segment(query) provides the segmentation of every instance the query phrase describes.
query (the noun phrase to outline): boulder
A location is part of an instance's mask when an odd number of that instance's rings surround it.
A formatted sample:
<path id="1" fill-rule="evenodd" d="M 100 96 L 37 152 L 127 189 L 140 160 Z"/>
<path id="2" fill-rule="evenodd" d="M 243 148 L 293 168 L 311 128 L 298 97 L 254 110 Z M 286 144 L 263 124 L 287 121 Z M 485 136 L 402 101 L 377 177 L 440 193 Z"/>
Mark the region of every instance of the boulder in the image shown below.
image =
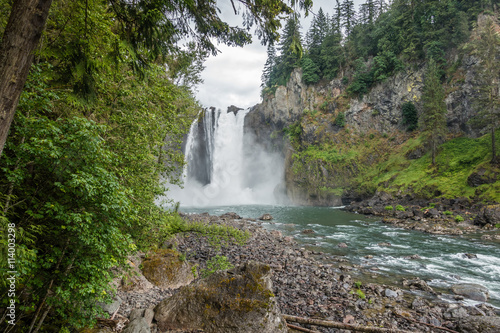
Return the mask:
<path id="1" fill-rule="evenodd" d="M 498 205 L 492 205 L 484 207 L 481 210 L 477 216 L 474 220 L 474 224 L 481 226 L 484 226 L 488 224 L 495 225 L 500 223 L 500 204 L 496 204 Z"/>
<path id="2" fill-rule="evenodd" d="M 116 296 L 117 297 L 114 297 L 111 303 L 106 303 L 108 304 L 103 303 L 99 303 L 99 304 L 104 311 L 111 315 L 113 315 L 119 308 L 122 303 L 122 299 L 120 297 Z"/>
<path id="3" fill-rule="evenodd" d="M 188 284 L 195 279 L 190 265 L 185 261 L 181 260 L 177 251 L 170 249 L 159 249 L 152 255 L 143 261 L 143 267 L 142 271 L 145 277 L 153 284 L 161 288 L 166 289 L 168 288 L 175 289 Z"/>
<path id="4" fill-rule="evenodd" d="M 223 218 L 228 219 L 241 219 L 243 218 L 234 212 L 228 212 L 224 214 L 219 217 Z"/>
<path id="5" fill-rule="evenodd" d="M 480 168 L 480 169 L 474 172 L 468 177 L 467 182 L 469 186 L 473 187 L 477 187 L 484 184 L 491 184 L 496 182 L 497 180 L 497 174 L 495 173 L 487 172 L 489 171 L 483 168 Z"/>
<path id="6" fill-rule="evenodd" d="M 139 268 L 143 260 L 138 256 L 135 257 L 130 257 L 128 263 L 129 267 L 125 273 L 122 277 L 120 281 L 120 288 L 124 291 L 129 292 L 144 293 L 148 291 L 153 288 L 153 284 L 146 279 Z"/>
<path id="7" fill-rule="evenodd" d="M 456 328 L 458 332 L 477 333 L 495 333 L 500 332 L 500 317 L 492 316 L 469 316 L 464 318 L 460 318 L 458 321 L 457 328 Z"/>
<path id="8" fill-rule="evenodd" d="M 190 330 L 201 329 L 205 332 L 224 333 L 229 332 L 233 333 L 239 332 L 244 333 L 248 332 L 271 333 L 287 332 L 287 327 L 285 322 L 281 317 L 274 294 L 272 292 L 271 273 L 270 266 L 251 261 L 227 271 L 220 271 L 213 274 L 188 286 L 180 288 L 178 293 L 158 304 L 155 309 L 155 319 L 160 331 L 173 330 Z"/>
<path id="9" fill-rule="evenodd" d="M 124 329 L 121 333 L 151 333 L 150 325 L 146 322 L 144 318 L 140 317 L 131 321 Z"/>
<path id="10" fill-rule="evenodd" d="M 488 289 L 480 285 L 476 284 L 470 284 L 465 283 L 461 284 L 457 284 L 453 285 L 451 289 L 454 294 L 460 295 L 470 299 L 482 302 L 486 302 L 488 298 L 488 293 L 489 293 Z"/>
<path id="11" fill-rule="evenodd" d="M 406 286 L 413 290 L 416 289 L 429 292 L 431 293 L 435 293 L 433 289 L 423 280 L 417 277 L 417 278 L 409 280 L 403 279 L 403 286 Z"/>
<path id="12" fill-rule="evenodd" d="M 273 220 L 273 216 L 272 218 L 271 214 L 263 214 L 260 218 L 259 216 L 259 220 L 264 220 L 266 221 Z"/>

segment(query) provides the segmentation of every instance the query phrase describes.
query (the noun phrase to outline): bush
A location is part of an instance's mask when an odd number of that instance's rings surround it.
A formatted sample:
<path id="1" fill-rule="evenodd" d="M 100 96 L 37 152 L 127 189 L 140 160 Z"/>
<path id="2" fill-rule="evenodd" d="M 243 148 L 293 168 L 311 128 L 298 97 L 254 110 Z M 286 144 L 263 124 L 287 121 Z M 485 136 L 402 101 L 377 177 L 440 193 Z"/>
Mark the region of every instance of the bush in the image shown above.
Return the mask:
<path id="1" fill-rule="evenodd" d="M 342 112 L 340 112 L 337 116 L 335 120 L 335 124 L 340 127 L 344 127 L 345 125 L 345 114 Z"/>
<path id="2" fill-rule="evenodd" d="M 458 222 L 463 222 L 464 220 L 464 218 L 459 215 L 455 216 L 455 221 Z"/>
<path id="3" fill-rule="evenodd" d="M 217 256 L 213 257 L 207 261 L 207 268 L 202 270 L 201 271 L 201 275 L 204 279 L 205 278 L 209 276 L 218 271 L 221 271 L 230 269 L 234 267 L 227 257 L 223 256 L 215 255 Z"/>
<path id="4" fill-rule="evenodd" d="M 452 212 L 447 210 L 448 211 L 444 211 L 443 214 L 449 216 L 449 215 L 453 215 L 453 213 Z"/>
<path id="5" fill-rule="evenodd" d="M 412 131 L 418 128 L 418 117 L 416 108 L 413 102 L 407 102 L 402 105 L 402 109 L 403 125 L 407 126 L 407 131 Z"/>
<path id="6" fill-rule="evenodd" d="M 397 211 L 405 211 L 405 208 L 401 205 L 397 205 L 396 208 Z"/>
<path id="7" fill-rule="evenodd" d="M 388 205 L 390 206 L 385 206 L 385 210 L 393 210 L 393 206 L 392 206 Z"/>

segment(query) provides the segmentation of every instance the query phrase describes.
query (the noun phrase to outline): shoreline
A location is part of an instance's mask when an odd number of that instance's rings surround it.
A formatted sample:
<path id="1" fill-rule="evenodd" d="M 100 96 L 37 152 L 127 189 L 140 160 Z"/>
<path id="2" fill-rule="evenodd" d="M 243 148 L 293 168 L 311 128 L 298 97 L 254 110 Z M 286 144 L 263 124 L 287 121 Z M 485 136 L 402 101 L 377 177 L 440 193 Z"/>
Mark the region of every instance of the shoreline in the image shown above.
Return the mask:
<path id="1" fill-rule="evenodd" d="M 386 284 L 368 283 L 357 281 L 358 277 L 352 277 L 339 261 L 327 263 L 329 254 L 318 251 L 311 251 L 299 245 L 292 237 L 284 236 L 277 230 L 269 231 L 265 229 L 255 219 L 244 219 L 233 213 L 227 213 L 220 216 L 205 214 L 181 214 L 186 221 L 227 226 L 250 232 L 250 239 L 242 246 L 223 246 L 217 249 L 210 245 L 206 237 L 194 234 L 179 235 L 167 243 L 184 255 L 189 263 L 197 266 L 199 270 L 205 268 L 207 260 L 217 255 L 225 256 L 235 265 L 252 260 L 262 262 L 271 266 L 273 287 L 282 314 L 336 321 L 352 324 L 404 329 L 420 332 L 443 332 L 435 328 L 428 325 L 439 326 L 454 330 L 465 320 L 480 316 L 497 318 L 497 309 L 483 303 L 475 306 L 462 304 L 463 296 L 449 295 L 449 302 L 436 298 L 437 293 L 419 278 L 407 280 L 405 289 Z M 150 306 L 175 292 L 171 291 L 153 292 L 158 296 L 152 301 L 147 302 L 139 295 L 122 291 L 119 296 L 125 301 L 119 312 L 126 317 L 133 308 Z M 312 328 L 321 332 L 338 332 L 336 330 L 314 327 Z M 352 270 L 359 269 L 353 266 Z"/>

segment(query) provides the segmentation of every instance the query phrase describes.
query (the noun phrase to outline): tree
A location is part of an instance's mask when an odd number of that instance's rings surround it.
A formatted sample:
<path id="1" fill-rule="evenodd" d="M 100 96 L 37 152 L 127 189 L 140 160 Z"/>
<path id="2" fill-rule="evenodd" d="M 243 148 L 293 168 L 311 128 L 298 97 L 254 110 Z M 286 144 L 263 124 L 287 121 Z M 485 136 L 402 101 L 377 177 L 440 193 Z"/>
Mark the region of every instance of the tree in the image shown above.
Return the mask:
<path id="1" fill-rule="evenodd" d="M 20 95 L 27 78 L 33 59 L 33 52 L 39 41 L 48 15 L 52 0 L 18 0 L 13 3 L 10 16 L 1 41 L 0 48 L 0 142 L 0 157 L 1 157 L 7 137 L 19 100 Z"/>
<path id="2" fill-rule="evenodd" d="M 265 43 L 277 39 L 280 26 L 280 15 L 293 13 L 292 7 L 281 0 L 273 0 L 263 5 L 258 1 L 242 2 L 245 11 L 243 27 L 232 27 L 219 17 L 220 12 L 215 1 L 205 0 L 195 2 L 182 0 L 176 1 L 153 1 L 141 0 L 132 2 L 124 0 L 109 0 L 109 9 L 115 17 L 118 40 L 128 45 L 131 55 L 127 58 L 137 71 L 143 69 L 160 58 L 167 56 L 178 40 L 187 37 L 192 37 L 199 47 L 214 54 L 218 52 L 213 42 L 223 42 L 232 46 L 241 46 L 250 42 L 251 38 L 248 30 L 253 26 L 259 38 Z M 17 105 L 33 59 L 33 51 L 37 46 L 43 31 L 52 2 L 52 0 L 14 0 L 9 19 L 0 46 L 0 78 L 10 78 L 0 82 L 0 157 L 2 152 Z M 86 37 L 88 30 L 89 3 L 85 1 L 85 27 L 83 31 L 82 58 L 86 58 L 85 47 L 90 42 Z M 301 0 L 298 5 L 307 12 L 312 4 L 310 0 Z M 91 66 L 87 66 L 87 78 L 91 77 Z M 289 5 L 295 5 L 296 1 L 291 0 Z"/>
<path id="3" fill-rule="evenodd" d="M 491 163 L 497 163 L 496 142 L 495 131 L 500 125 L 500 96 L 499 89 L 500 63 L 496 60 L 500 46 L 499 24 L 489 15 L 483 24 L 479 26 L 476 37 L 472 43 L 474 51 L 481 61 L 480 68 L 480 76 L 479 95 L 475 103 L 479 110 L 477 115 L 473 122 L 477 125 L 481 126 L 491 133 L 491 144 L 492 156 Z"/>
<path id="4" fill-rule="evenodd" d="M 267 58 L 263 71 L 261 78 L 262 82 L 260 87 L 269 87 L 273 85 L 274 84 L 273 71 L 275 71 L 276 65 L 276 51 L 274 46 L 273 43 L 269 43 L 267 47 Z"/>
<path id="5" fill-rule="evenodd" d="M 317 14 L 314 18 L 312 22 L 309 30 L 306 35 L 306 42 L 309 54 L 309 58 L 319 67 L 321 62 L 320 56 L 322 43 L 325 37 L 328 32 L 328 24 L 327 19 L 321 7 Z"/>
<path id="6" fill-rule="evenodd" d="M 342 4 L 341 5 L 341 11 L 343 19 L 343 26 L 345 30 L 346 38 L 349 38 L 356 23 L 356 12 L 354 6 L 354 2 L 351 0 L 343 0 Z"/>
<path id="7" fill-rule="evenodd" d="M 298 67 L 303 54 L 303 50 L 300 29 L 300 23 L 297 16 L 292 16 L 287 21 L 280 41 L 279 48 L 280 54 L 277 59 L 277 76 L 278 84 L 286 84 L 294 68 Z"/>
<path id="8" fill-rule="evenodd" d="M 421 118 L 424 138 L 431 151 L 432 165 L 435 165 L 438 145 L 444 136 L 446 131 L 446 120 L 445 116 L 447 111 L 444 99 L 444 90 L 440 80 L 439 70 L 434 60 L 432 58 L 428 64 L 424 79 L 424 85 L 422 94 L 423 106 L 423 113 Z"/>

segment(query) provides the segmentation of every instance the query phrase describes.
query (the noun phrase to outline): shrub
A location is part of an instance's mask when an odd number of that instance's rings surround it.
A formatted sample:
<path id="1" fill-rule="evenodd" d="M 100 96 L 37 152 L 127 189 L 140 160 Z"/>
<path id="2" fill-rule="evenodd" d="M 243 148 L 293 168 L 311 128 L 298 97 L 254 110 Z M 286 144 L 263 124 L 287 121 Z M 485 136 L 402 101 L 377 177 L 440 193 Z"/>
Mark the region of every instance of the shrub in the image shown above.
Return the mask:
<path id="1" fill-rule="evenodd" d="M 402 109 L 403 125 L 407 126 L 407 131 L 412 131 L 418 128 L 418 117 L 416 108 L 413 102 L 407 102 L 402 105 Z"/>
<path id="2" fill-rule="evenodd" d="M 455 220 L 456 222 L 460 222 L 464 221 L 464 218 L 462 216 L 458 215 L 456 217 L 455 215 Z"/>
<path id="3" fill-rule="evenodd" d="M 335 120 L 335 124 L 340 127 L 344 127 L 345 125 L 345 114 L 342 112 L 340 112 L 337 116 Z"/>
<path id="4" fill-rule="evenodd" d="M 448 211 L 444 211 L 443 214 L 449 216 L 449 215 L 453 215 L 453 213 L 452 212 L 447 210 Z"/>
<path id="5" fill-rule="evenodd" d="M 396 208 L 397 211 L 405 211 L 405 208 L 401 205 L 397 205 Z"/>
<path id="6" fill-rule="evenodd" d="M 385 210 L 393 210 L 393 206 L 389 205 L 390 206 L 385 206 Z"/>
<path id="7" fill-rule="evenodd" d="M 227 257 L 223 256 L 215 255 L 217 256 L 213 257 L 207 261 L 207 268 L 201 270 L 201 275 L 204 279 L 205 278 L 209 276 L 218 271 L 221 271 L 230 269 L 234 267 L 229 261 Z"/>

